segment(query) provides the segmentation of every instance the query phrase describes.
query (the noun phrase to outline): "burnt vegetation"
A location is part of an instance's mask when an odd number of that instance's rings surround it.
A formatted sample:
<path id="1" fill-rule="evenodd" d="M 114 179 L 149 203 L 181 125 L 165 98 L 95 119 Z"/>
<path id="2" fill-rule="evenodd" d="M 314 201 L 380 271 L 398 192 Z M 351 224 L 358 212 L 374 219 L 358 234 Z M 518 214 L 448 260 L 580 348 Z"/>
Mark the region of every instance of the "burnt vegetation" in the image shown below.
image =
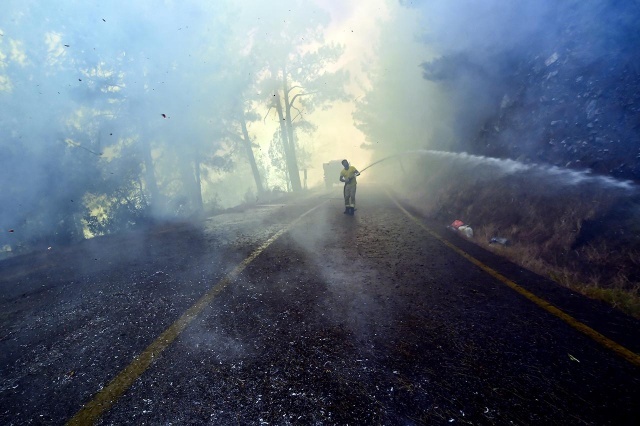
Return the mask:
<path id="1" fill-rule="evenodd" d="M 531 269 L 588 295 L 603 299 L 636 316 L 640 315 L 640 226 L 640 197 L 637 190 L 640 174 L 640 34 L 637 23 L 640 18 L 640 2 L 617 3 L 590 1 L 586 2 L 566 2 L 545 8 L 538 29 L 519 39 L 479 49 L 460 50 L 454 54 L 444 55 L 422 64 L 423 77 L 439 85 L 456 106 L 457 136 L 454 150 L 495 158 L 516 160 L 526 164 L 550 165 L 628 182 L 628 190 L 580 182 L 573 184 L 531 173 L 505 175 L 497 171 L 490 178 L 480 170 L 466 167 L 445 168 L 433 161 L 421 164 L 428 189 L 419 188 L 424 211 L 441 222 L 459 218 L 475 227 L 475 240 Z M 511 243 L 509 247 L 489 243 L 495 236 L 505 238 Z"/>
<path id="2" fill-rule="evenodd" d="M 556 165 L 640 182 L 640 67 L 640 32 L 636 24 L 640 16 L 640 5 L 636 2 L 612 5 L 601 2 L 588 2 L 583 6 L 572 4 L 553 7 L 544 18 L 552 22 L 531 37 L 513 46 L 477 52 L 465 52 L 444 56 L 422 64 L 425 78 L 442 84 L 454 99 L 469 98 L 472 102 L 465 107 L 458 107 L 458 121 L 472 121 L 474 125 L 460 141 L 457 148 L 476 154 Z M 464 135 L 466 129 L 462 126 L 458 134 Z"/>

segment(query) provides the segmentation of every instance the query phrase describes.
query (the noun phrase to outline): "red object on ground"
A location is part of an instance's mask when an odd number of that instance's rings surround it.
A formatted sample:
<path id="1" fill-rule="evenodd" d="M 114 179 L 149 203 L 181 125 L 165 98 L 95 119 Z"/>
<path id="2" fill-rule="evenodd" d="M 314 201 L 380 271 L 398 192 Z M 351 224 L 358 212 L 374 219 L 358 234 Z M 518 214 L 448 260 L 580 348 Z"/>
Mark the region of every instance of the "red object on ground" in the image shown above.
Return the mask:
<path id="1" fill-rule="evenodd" d="M 454 220 L 454 221 L 450 226 L 456 229 L 465 224 L 462 221 L 458 220 Z"/>

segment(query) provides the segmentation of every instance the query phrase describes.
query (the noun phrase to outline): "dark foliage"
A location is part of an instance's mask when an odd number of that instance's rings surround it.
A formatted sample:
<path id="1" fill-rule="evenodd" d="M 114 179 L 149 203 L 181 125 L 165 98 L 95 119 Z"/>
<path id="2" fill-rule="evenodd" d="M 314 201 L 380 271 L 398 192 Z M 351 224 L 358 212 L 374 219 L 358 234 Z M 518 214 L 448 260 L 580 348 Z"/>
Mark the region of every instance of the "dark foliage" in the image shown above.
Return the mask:
<path id="1" fill-rule="evenodd" d="M 453 55 L 444 56 L 422 65 L 425 78 L 442 83 L 453 101 L 458 105 L 459 143 L 458 149 L 489 156 L 544 163 L 579 169 L 590 169 L 596 173 L 640 181 L 640 41 L 640 2 L 619 3 L 592 1 L 582 4 L 570 3 L 552 8 L 553 15 L 548 16 L 549 26 L 539 28 L 539 35 L 508 47 L 493 46 L 479 51 L 464 50 Z"/>

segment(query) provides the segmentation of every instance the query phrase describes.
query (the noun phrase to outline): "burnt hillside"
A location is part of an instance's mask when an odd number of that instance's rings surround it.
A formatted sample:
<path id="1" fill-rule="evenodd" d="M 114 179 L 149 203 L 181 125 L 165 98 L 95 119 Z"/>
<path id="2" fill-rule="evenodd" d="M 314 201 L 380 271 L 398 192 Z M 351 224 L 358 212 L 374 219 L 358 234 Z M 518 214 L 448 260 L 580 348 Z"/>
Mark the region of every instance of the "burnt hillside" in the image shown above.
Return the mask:
<path id="1" fill-rule="evenodd" d="M 553 7 L 537 33 L 519 43 L 476 50 L 467 50 L 422 64 L 425 78 L 441 82 L 454 101 L 461 105 L 458 109 L 460 128 L 458 149 L 476 154 L 549 164 L 583 170 L 588 169 L 599 174 L 640 181 L 640 26 L 640 2 L 609 2 L 591 1 L 580 4 L 571 2 Z"/>

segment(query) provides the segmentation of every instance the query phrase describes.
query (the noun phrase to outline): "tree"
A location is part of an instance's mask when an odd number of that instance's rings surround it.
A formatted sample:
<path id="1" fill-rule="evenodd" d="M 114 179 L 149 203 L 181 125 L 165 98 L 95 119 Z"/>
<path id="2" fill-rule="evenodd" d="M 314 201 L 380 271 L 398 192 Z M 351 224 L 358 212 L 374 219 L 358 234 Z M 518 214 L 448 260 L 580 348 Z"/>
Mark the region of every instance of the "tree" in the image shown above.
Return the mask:
<path id="1" fill-rule="evenodd" d="M 169 199 L 187 195 L 197 207 L 202 205 L 201 181 L 206 163 L 218 164 L 217 147 L 219 134 L 208 120 L 227 111 L 229 99 L 220 100 L 214 107 L 206 108 L 204 102 L 216 96 L 216 81 L 204 81 L 202 77 L 217 74 L 227 59 L 216 54 L 226 42 L 225 22 L 216 20 L 225 6 L 223 1 L 212 5 L 168 5 L 161 9 L 149 0 L 129 3 L 121 13 L 114 14 L 112 5 L 98 5 L 77 0 L 69 0 L 60 5 L 51 6 L 28 2 L 11 2 L 3 8 L 3 16 L 9 17 L 1 29 L 0 46 L 0 124 L 8 133 L 0 142 L 6 163 L 0 172 L 3 186 L 0 196 L 1 227 L 15 229 L 15 234 L 31 240 L 53 234 L 58 242 L 82 237 L 82 217 L 93 226 L 92 233 L 103 233 L 126 228 L 150 213 L 166 211 Z M 183 181 L 173 192 L 159 183 L 171 181 L 175 175 Z M 207 27 L 216 24 L 221 31 L 204 38 Z M 166 37 L 168 26 L 184 22 L 182 27 L 176 25 L 170 38 Z M 99 224 L 92 213 L 99 211 L 104 213 Z M 208 61 L 190 59 L 192 55 L 198 58 L 215 58 Z"/>
<path id="2" fill-rule="evenodd" d="M 241 141 L 245 149 L 246 155 L 250 165 L 256 186 L 257 191 L 258 195 L 262 195 L 264 192 L 264 188 L 258 167 L 256 162 L 251 143 L 251 139 L 248 132 L 246 119 L 246 115 L 243 110 L 239 115 L 239 121 L 241 129 L 242 134 Z"/>
<path id="3" fill-rule="evenodd" d="M 353 116 L 355 125 L 368 138 L 365 147 L 374 150 L 374 156 L 380 158 L 419 148 L 434 148 L 449 141 L 451 137 L 449 117 L 450 104 L 446 94 L 439 90 L 436 84 L 424 80 L 420 65 L 429 54 L 425 46 L 417 40 L 414 34 L 422 30 L 413 16 L 414 12 L 401 9 L 395 15 L 395 19 L 386 22 L 380 31 L 379 40 L 373 40 L 375 49 L 368 68 L 369 87 L 364 96 L 358 98 Z M 398 32 L 399 27 L 404 29 Z"/>
<path id="4" fill-rule="evenodd" d="M 9 18 L 3 28 L 10 35 L 0 37 L 0 82 L 0 114 L 1 126 L 7 132 L 0 142 L 4 158 L 12 159 L 0 168 L 0 177 L 4 187 L 0 195 L 0 214 L 4 226 L 14 230 L 10 244 L 26 250 L 35 245 L 46 244 L 50 245 L 66 243 L 84 237 L 80 219 L 85 208 L 82 202 L 84 193 L 99 184 L 99 152 L 96 147 L 97 126 L 77 127 L 82 117 L 76 113 L 83 111 L 88 115 L 97 114 L 97 109 L 87 101 L 91 96 L 80 99 L 75 93 L 84 82 L 79 68 L 80 60 L 76 52 L 70 49 L 59 28 L 70 22 L 63 17 L 47 23 L 51 10 L 45 5 L 25 4 L 7 4 L 2 13 Z M 34 25 L 34 31 L 23 31 L 25 22 L 43 23 Z M 94 116 L 96 122 L 106 118 L 106 114 Z"/>
<path id="5" fill-rule="evenodd" d="M 330 72 L 326 70 L 338 60 L 343 50 L 340 46 L 331 45 L 322 47 L 315 51 L 289 54 L 278 62 L 270 62 L 268 77 L 263 81 L 264 86 L 271 88 L 269 99 L 269 110 L 274 109 L 277 115 L 280 129 L 280 137 L 283 148 L 287 170 L 293 191 L 298 191 L 302 190 L 298 162 L 298 141 L 296 133 L 297 123 L 304 121 L 306 115 L 311 115 L 317 107 L 327 107 L 331 102 L 346 100 L 346 91 L 344 87 L 348 79 L 348 74 L 344 71 Z"/>
<path id="6" fill-rule="evenodd" d="M 249 67 L 251 75 L 255 77 L 255 92 L 262 95 L 261 101 L 268 107 L 265 119 L 271 114 L 278 122 L 279 138 L 285 158 L 284 162 L 293 192 L 301 190 L 298 151 L 297 124 L 309 118 L 316 108 L 329 106 L 332 102 L 346 99 L 345 86 L 348 80 L 347 72 L 333 70 L 343 51 L 342 47 L 335 45 L 326 45 L 323 36 L 330 17 L 311 0 L 294 0 L 285 3 L 260 3 L 246 9 L 239 5 L 238 16 L 242 16 L 235 28 L 239 37 L 245 37 L 244 55 L 253 57 Z M 262 19 L 267 16 L 279 19 Z"/>

